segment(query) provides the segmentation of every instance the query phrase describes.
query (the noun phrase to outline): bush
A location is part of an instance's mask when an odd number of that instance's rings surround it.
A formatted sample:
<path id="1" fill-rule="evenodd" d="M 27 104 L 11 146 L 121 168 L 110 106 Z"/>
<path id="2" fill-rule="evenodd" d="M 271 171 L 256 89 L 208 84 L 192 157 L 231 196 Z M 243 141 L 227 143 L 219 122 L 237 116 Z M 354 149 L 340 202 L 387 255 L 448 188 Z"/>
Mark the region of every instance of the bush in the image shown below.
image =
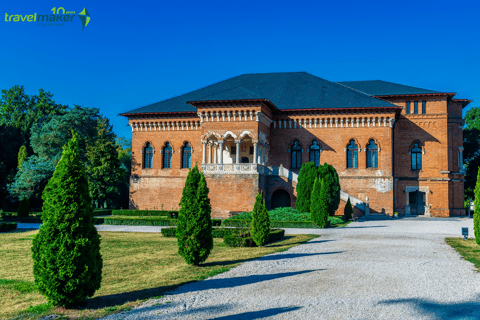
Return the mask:
<path id="1" fill-rule="evenodd" d="M 283 208 L 277 208 L 270 211 L 269 212 L 269 219 L 272 221 L 311 221 L 309 212 L 305 212 L 303 213 L 300 211 L 296 209 L 289 207 L 285 207 Z"/>
<path id="2" fill-rule="evenodd" d="M 120 225 L 143 226 L 176 226 L 178 221 L 177 219 L 170 219 L 167 217 L 157 217 L 153 216 L 153 217 L 149 216 L 145 217 L 131 217 L 113 216 L 111 217 L 104 217 L 103 219 L 105 225 Z"/>
<path id="3" fill-rule="evenodd" d="M 17 223 L 15 222 L 0 222 L 0 232 L 6 232 L 14 230 L 17 228 Z"/>
<path id="4" fill-rule="evenodd" d="M 223 228 L 215 227 L 217 228 L 212 228 L 212 237 L 215 238 L 223 238 L 227 233 L 231 233 L 236 228 Z M 161 234 L 165 237 L 175 237 L 176 229 L 176 227 L 170 227 L 166 228 L 162 228 L 161 230 Z M 249 230 L 248 228 L 244 228 L 245 230 Z"/>
<path id="5" fill-rule="evenodd" d="M 227 246 L 232 247 L 255 247 L 257 246 L 255 242 L 248 232 L 244 228 L 243 230 L 235 229 L 234 228 L 234 232 L 227 233 L 224 237 L 224 242 Z M 285 231 L 282 229 L 275 229 L 270 231 L 269 238 L 267 242 L 268 243 L 275 241 L 281 240 L 283 238 Z"/>
<path id="6" fill-rule="evenodd" d="M 263 197 L 263 192 L 261 189 L 256 198 L 253 210 L 252 209 L 251 235 L 253 239 L 258 246 L 263 246 L 269 240 L 270 224 L 269 215 L 267 210 L 265 204 Z"/>
<path id="7" fill-rule="evenodd" d="M 161 216 L 170 217 L 170 219 L 174 213 L 177 218 L 178 216 L 178 211 L 156 210 L 112 210 L 112 215 L 127 216 Z"/>
<path id="8" fill-rule="evenodd" d="M 474 191 L 475 196 L 474 203 L 475 208 L 473 217 L 474 223 L 474 228 L 475 240 L 478 245 L 480 245 L 480 169 L 479 167 L 477 174 L 477 180 L 476 185 Z"/>
<path id="9" fill-rule="evenodd" d="M 328 211 L 328 216 L 334 216 L 335 212 L 338 208 L 340 201 L 340 187 L 338 175 L 335 169 L 332 165 L 326 163 L 318 168 L 318 176 L 322 181 L 322 193 L 325 193 L 325 200 L 327 205 Z"/>
<path id="10" fill-rule="evenodd" d="M 298 178 L 298 183 L 296 188 L 297 194 L 296 208 L 301 212 L 310 212 L 311 199 L 311 195 L 315 179 L 317 176 L 317 168 L 313 162 L 309 162 L 301 165 L 301 167 Z"/>
<path id="11" fill-rule="evenodd" d="M 317 177 L 314 184 L 314 188 L 312 192 L 311 203 L 311 207 L 310 211 L 312 220 L 316 224 L 321 228 L 325 228 L 327 226 L 329 213 L 328 202 L 328 194 L 325 190 L 325 187 L 328 186 L 329 182 L 325 180 L 331 179 L 329 175 L 327 175 L 322 179 Z"/>
<path id="12" fill-rule="evenodd" d="M 111 215 L 112 213 L 112 209 L 94 209 L 93 212 L 94 212 L 94 216 L 100 216 Z"/>
<path id="13" fill-rule="evenodd" d="M 17 215 L 19 218 L 28 217 L 30 212 L 30 205 L 28 197 L 20 201 L 17 211 Z"/>
<path id="14" fill-rule="evenodd" d="M 212 223 L 212 226 L 221 226 L 222 220 L 223 219 L 211 219 Z"/>
<path id="15" fill-rule="evenodd" d="M 345 221 L 349 221 L 352 217 L 353 211 L 353 209 L 349 198 L 349 196 L 346 204 L 344 210 Z"/>
<path id="16" fill-rule="evenodd" d="M 189 171 L 182 194 L 178 219 L 176 234 L 178 248 L 178 252 L 184 259 L 187 264 L 191 264 L 197 266 L 206 260 L 213 247 L 211 212 L 210 200 L 208 196 L 209 191 L 204 174 L 200 172 L 196 166 Z"/>
<path id="17" fill-rule="evenodd" d="M 77 134 L 73 133 L 73 137 L 63 149 L 62 155 L 51 178 L 44 189 L 42 197 L 43 201 L 42 215 L 43 223 L 34 239 L 32 248 L 34 265 L 33 272 L 36 284 L 40 292 L 46 296 L 49 302 L 56 306 L 70 307 L 77 304 L 85 298 L 93 296 L 96 290 L 100 288 L 101 283 L 103 262 L 100 252 L 100 238 L 94 225 L 94 219 L 88 183 L 80 157 Z"/>

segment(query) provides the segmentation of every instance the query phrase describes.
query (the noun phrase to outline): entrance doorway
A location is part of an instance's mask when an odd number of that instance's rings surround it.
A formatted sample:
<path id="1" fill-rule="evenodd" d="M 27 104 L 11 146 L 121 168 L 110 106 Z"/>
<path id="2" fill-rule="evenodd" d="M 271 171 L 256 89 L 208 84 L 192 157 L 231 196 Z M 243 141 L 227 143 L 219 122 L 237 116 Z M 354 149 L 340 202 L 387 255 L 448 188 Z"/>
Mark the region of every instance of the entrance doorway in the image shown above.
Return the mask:
<path id="1" fill-rule="evenodd" d="M 412 216 L 413 215 L 424 215 L 425 213 L 426 193 L 421 191 L 416 190 L 418 191 L 409 192 L 409 203 Z"/>
<path id="2" fill-rule="evenodd" d="M 272 196 L 271 205 L 272 209 L 273 209 L 281 207 L 290 207 L 291 205 L 291 201 L 290 196 L 288 192 L 282 189 L 279 189 L 274 192 Z"/>

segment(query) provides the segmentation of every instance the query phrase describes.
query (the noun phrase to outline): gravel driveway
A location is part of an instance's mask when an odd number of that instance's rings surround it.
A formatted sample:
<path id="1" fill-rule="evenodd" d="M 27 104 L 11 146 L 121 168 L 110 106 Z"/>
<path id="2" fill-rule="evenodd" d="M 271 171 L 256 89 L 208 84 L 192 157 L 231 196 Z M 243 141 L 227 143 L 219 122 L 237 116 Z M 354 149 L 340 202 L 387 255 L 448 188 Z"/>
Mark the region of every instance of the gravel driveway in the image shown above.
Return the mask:
<path id="1" fill-rule="evenodd" d="M 359 222 L 352 223 L 345 228 L 317 230 L 321 237 L 287 251 L 270 255 L 245 263 L 227 272 L 202 281 L 185 285 L 157 300 L 150 300 L 128 312 L 112 315 L 104 319 L 295 319 L 480 319 L 480 274 L 475 272 L 473 264 L 464 260 L 443 241 L 446 236 L 460 236 L 462 227 L 469 227 L 471 236 L 473 224 L 471 219 L 452 219 L 443 221 L 396 220 Z M 311 229 L 295 229 L 295 233 L 313 233 Z"/>

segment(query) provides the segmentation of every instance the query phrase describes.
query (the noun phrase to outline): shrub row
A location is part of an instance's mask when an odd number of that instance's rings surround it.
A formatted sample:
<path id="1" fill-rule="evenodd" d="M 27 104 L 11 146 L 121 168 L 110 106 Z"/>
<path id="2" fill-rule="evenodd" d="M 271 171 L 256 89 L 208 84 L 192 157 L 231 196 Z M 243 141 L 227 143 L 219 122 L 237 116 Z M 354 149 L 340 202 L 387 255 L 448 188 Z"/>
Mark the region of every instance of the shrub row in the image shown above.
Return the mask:
<path id="1" fill-rule="evenodd" d="M 235 231 L 225 234 L 224 238 L 224 242 L 227 246 L 232 247 L 255 247 L 257 246 L 255 242 L 249 233 L 238 229 L 232 229 L 235 230 L 240 230 L 235 232 Z M 269 240 L 265 243 L 268 243 L 280 240 L 284 237 L 285 230 L 281 229 L 270 229 Z"/>
<path id="2" fill-rule="evenodd" d="M 212 229 L 212 234 L 213 238 L 223 238 L 227 233 L 231 233 L 234 228 L 227 228 L 215 227 L 213 228 Z M 162 227 L 161 232 L 164 237 L 175 237 L 176 227 L 170 227 L 168 228 L 163 228 Z M 239 229 L 244 229 L 248 232 L 249 228 L 236 228 Z"/>
<path id="3" fill-rule="evenodd" d="M 178 211 L 164 210 L 112 210 L 112 215 L 119 216 L 163 216 L 172 218 L 173 216 L 178 217 Z"/>
<path id="4" fill-rule="evenodd" d="M 109 225 L 122 225 L 145 226 L 177 226 L 177 219 L 171 219 L 167 217 L 163 216 L 144 216 L 140 217 L 136 216 L 113 216 L 111 217 L 104 217 L 104 224 Z M 220 226 L 222 219 L 212 219 L 212 226 Z"/>
<path id="5" fill-rule="evenodd" d="M 271 221 L 270 224 L 271 228 L 319 228 L 311 221 L 303 222 L 301 221 Z M 222 226 L 227 227 L 247 227 L 249 226 L 251 221 L 245 220 L 228 219 L 223 221 Z"/>
<path id="6" fill-rule="evenodd" d="M 3 216 L 2 220 L 3 219 L 5 221 L 12 222 L 31 223 L 42 223 L 41 216 L 35 216 L 23 217 L 19 217 L 15 215 L 16 216 Z"/>
<path id="7" fill-rule="evenodd" d="M 17 223 L 15 222 L 0 222 L 0 232 L 6 232 L 14 230 L 17 228 Z"/>
<path id="8" fill-rule="evenodd" d="M 94 209 L 94 216 L 98 216 L 111 215 L 113 210 L 111 209 Z"/>

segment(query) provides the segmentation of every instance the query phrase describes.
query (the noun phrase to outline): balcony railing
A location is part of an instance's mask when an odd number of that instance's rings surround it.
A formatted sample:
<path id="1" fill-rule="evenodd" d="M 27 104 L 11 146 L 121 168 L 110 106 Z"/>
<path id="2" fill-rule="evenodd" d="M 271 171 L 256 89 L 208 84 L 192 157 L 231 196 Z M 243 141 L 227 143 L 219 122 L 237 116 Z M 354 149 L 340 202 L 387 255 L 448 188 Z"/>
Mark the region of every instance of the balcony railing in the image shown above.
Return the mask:
<path id="1" fill-rule="evenodd" d="M 266 174 L 266 168 L 264 165 L 249 163 L 244 164 L 202 164 L 202 171 L 207 174 Z"/>

